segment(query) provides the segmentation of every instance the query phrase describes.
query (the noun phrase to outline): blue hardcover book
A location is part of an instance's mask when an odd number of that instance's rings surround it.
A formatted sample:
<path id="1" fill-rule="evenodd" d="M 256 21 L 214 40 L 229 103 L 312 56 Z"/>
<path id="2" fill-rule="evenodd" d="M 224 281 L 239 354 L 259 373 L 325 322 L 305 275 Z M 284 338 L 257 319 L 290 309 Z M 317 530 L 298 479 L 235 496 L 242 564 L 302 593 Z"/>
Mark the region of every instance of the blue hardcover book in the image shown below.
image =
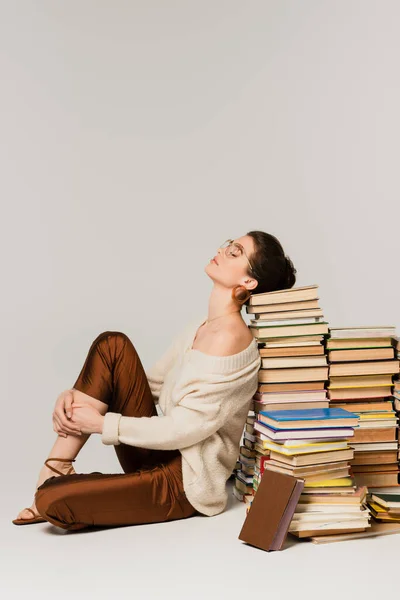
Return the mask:
<path id="1" fill-rule="evenodd" d="M 333 408 L 322 408 L 312 409 L 290 410 L 260 411 L 261 414 L 278 422 L 310 420 L 331 420 L 347 418 L 351 419 L 358 418 L 358 415 L 338 407 Z"/>
<path id="2" fill-rule="evenodd" d="M 327 423 L 326 427 L 319 427 L 318 429 L 323 431 L 326 429 L 332 430 L 343 431 L 345 428 L 346 430 L 350 427 L 345 425 L 338 427 L 337 427 L 333 425 L 328 425 Z M 283 431 L 285 430 L 279 427 L 275 427 L 271 424 L 267 424 L 261 421 L 261 423 L 264 427 L 268 427 L 274 431 Z M 304 431 L 315 431 L 315 427 L 302 427 L 301 430 Z M 288 429 L 287 431 L 291 431 L 293 430 Z M 352 430 L 353 429 L 355 428 L 351 426 Z"/>

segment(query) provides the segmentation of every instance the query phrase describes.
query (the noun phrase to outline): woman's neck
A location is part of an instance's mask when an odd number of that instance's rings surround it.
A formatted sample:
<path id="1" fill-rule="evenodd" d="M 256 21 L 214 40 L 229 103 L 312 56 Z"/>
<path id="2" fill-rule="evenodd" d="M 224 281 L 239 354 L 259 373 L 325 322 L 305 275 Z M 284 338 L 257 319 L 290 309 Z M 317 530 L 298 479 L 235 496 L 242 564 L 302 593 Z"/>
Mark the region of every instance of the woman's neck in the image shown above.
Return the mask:
<path id="1" fill-rule="evenodd" d="M 242 320 L 241 311 L 241 307 L 232 299 L 231 290 L 224 288 L 220 288 L 214 287 L 209 298 L 207 322 L 209 322 L 214 320 L 222 322 L 229 319 L 234 319 L 238 317 Z"/>

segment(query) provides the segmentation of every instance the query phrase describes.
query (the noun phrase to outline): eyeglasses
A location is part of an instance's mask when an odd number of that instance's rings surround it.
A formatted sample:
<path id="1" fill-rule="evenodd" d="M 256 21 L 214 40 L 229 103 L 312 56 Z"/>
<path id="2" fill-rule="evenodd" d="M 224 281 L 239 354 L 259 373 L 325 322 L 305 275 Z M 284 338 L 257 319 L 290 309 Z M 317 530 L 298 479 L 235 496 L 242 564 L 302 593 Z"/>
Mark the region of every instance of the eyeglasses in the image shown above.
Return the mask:
<path id="1" fill-rule="evenodd" d="M 227 239 L 219 248 L 225 249 L 225 254 L 229 257 L 234 258 L 239 257 L 243 255 L 246 259 L 250 269 L 254 276 L 257 277 L 255 270 L 250 261 L 245 251 L 243 246 L 237 242 L 231 239 Z"/>

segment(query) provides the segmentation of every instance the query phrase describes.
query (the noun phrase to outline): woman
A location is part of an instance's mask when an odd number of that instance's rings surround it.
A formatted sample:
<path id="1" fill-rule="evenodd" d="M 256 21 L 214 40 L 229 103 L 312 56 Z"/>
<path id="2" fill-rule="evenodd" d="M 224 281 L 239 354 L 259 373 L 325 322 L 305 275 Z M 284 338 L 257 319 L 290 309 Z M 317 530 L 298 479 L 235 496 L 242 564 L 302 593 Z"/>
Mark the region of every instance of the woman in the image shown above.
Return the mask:
<path id="1" fill-rule="evenodd" d="M 258 372 L 261 362 L 257 342 L 241 315 L 241 307 L 257 289 L 258 293 L 288 288 L 294 285 L 296 271 L 276 237 L 261 231 L 250 231 L 244 236 L 224 243 L 204 269 L 214 284 L 210 295 L 207 318 L 193 321 L 174 340 L 166 352 L 147 374 L 131 341 L 124 333 L 105 331 L 94 340 L 74 387 L 59 395 L 53 414 L 54 431 L 59 434 L 39 475 L 34 501 L 31 507 L 21 511 L 14 524 L 49 522 L 64 529 L 77 530 L 95 526 L 131 525 L 172 520 L 198 515 L 213 516 L 224 511 L 228 499 L 226 484 L 236 463 L 242 434 L 251 400 L 258 385 Z M 114 445 L 123 473 L 106 474 L 98 472 L 77 474 L 72 465 L 81 448 L 92 433 L 100 434 L 103 444 Z M 160 405 L 163 416 L 158 416 L 155 403 Z"/>

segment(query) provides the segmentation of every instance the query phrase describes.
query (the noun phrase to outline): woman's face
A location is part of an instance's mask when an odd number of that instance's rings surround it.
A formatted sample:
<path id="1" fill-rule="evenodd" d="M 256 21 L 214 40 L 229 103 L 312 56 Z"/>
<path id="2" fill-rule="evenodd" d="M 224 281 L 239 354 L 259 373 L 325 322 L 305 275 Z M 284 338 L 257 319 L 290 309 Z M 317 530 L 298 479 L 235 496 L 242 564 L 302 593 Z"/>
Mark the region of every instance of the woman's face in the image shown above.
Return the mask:
<path id="1" fill-rule="evenodd" d="M 253 252 L 255 251 L 253 237 L 247 235 L 232 240 L 241 246 L 242 250 L 231 248 L 218 248 L 215 258 L 210 260 L 205 269 L 210 278 L 228 287 L 232 288 L 236 285 L 242 285 L 252 277 L 248 272 L 250 268 L 246 256 L 252 261 Z"/>

